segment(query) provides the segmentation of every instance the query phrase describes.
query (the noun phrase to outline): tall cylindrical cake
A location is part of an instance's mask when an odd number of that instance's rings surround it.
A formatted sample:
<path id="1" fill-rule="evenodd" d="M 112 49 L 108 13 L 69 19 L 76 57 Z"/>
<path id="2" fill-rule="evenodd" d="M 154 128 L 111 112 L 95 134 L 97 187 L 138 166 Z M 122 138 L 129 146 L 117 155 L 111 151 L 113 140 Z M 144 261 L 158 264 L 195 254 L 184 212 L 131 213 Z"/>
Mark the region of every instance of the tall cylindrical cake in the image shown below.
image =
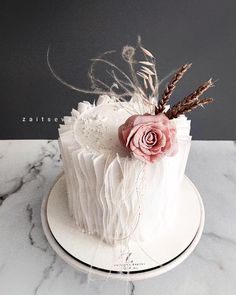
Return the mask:
<path id="1" fill-rule="evenodd" d="M 160 81 L 157 74 L 156 59 L 151 52 L 143 47 L 139 38 L 136 47 L 124 46 L 121 55 L 129 70 L 128 74 L 110 60 L 113 51 L 108 51 L 93 60 L 90 68 L 89 75 L 91 82 L 91 90 L 77 88 L 62 80 L 53 70 L 48 60 L 49 67 L 55 78 L 67 86 L 80 92 L 99 95 L 98 99 L 92 104 L 87 101 L 80 102 L 77 110 L 72 110 L 71 116 L 64 118 L 64 124 L 59 127 L 59 143 L 61 151 L 67 187 L 69 212 L 80 230 L 96 237 L 110 245 L 115 245 L 120 242 L 133 240 L 137 242 L 146 241 L 154 236 L 165 234 L 169 226 L 174 225 L 181 201 L 179 193 L 191 144 L 190 127 L 190 121 L 184 116 L 188 112 L 212 102 L 213 98 L 199 98 L 213 85 L 212 78 L 201 85 L 191 93 L 175 104 L 170 101 L 177 84 L 192 65 L 186 64 L 179 68 L 166 85 L 160 97 L 159 92 Z M 109 75 L 111 81 L 96 76 L 97 63 L 102 63 L 105 67 L 104 73 Z"/>

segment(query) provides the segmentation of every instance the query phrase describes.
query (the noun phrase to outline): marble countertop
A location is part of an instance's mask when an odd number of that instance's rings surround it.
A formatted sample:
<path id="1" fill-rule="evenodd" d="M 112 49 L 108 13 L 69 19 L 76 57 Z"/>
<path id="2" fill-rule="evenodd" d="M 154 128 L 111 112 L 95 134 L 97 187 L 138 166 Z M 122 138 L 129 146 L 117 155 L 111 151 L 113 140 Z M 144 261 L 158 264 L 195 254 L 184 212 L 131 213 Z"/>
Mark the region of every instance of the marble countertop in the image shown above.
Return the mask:
<path id="1" fill-rule="evenodd" d="M 39 140 L 17 140 L 15 141 L 0 141 L 0 294 L 9 295 L 58 295 L 111 294 L 116 295 L 127 294 L 140 295 L 144 294 L 151 295 L 185 295 L 232 295 L 236 294 L 236 143 L 232 141 L 193 141 L 186 173 L 198 188 L 202 196 L 206 212 L 206 220 L 204 233 L 199 244 L 192 255 L 179 266 L 171 271 L 158 277 L 141 281 L 131 282 L 112 281 L 108 280 L 104 282 L 92 279 L 87 280 L 87 275 L 77 271 L 60 259 L 50 247 L 44 235 L 41 224 L 40 213 L 42 199 L 48 192 L 58 174 L 63 170 L 58 149 L 57 141 Z"/>

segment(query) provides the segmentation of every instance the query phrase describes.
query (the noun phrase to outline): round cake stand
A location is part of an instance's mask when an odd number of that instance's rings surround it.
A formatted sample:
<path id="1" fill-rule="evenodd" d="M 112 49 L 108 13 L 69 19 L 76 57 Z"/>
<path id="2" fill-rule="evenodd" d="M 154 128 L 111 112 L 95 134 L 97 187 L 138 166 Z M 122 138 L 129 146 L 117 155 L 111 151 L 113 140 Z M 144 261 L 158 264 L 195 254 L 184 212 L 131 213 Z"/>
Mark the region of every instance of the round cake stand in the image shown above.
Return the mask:
<path id="1" fill-rule="evenodd" d="M 169 225 L 165 223 L 166 229 L 164 233 L 155 237 L 155 234 L 150 241 L 140 242 L 130 240 L 129 243 L 122 242 L 117 246 L 113 247 L 106 244 L 95 237 L 82 233 L 79 228 L 75 225 L 73 220 L 69 213 L 67 205 L 66 186 L 64 174 L 59 176 L 48 195 L 44 198 L 41 211 L 42 223 L 43 229 L 49 243 L 56 253 L 66 262 L 78 270 L 83 272 L 108 278 L 126 280 L 140 280 L 160 275 L 172 269 L 181 263 L 193 252 L 199 241 L 203 230 L 205 217 L 204 208 L 201 197 L 198 191 L 191 181 L 185 176 L 180 189 L 180 206 L 174 223 Z"/>

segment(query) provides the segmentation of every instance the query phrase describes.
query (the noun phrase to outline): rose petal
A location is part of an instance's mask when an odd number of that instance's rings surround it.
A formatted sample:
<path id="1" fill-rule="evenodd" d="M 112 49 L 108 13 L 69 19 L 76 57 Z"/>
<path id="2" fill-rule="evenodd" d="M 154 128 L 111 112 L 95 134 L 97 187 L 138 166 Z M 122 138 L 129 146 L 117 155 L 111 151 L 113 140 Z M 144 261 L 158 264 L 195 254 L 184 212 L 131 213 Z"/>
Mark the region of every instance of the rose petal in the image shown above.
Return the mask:
<path id="1" fill-rule="evenodd" d="M 131 129 L 126 127 L 125 129 L 124 125 L 121 125 L 118 130 L 118 135 L 120 140 L 123 145 L 126 145 L 127 138 L 131 130 Z"/>
<path id="2" fill-rule="evenodd" d="M 148 149 L 142 146 L 140 146 L 140 150 L 144 153 L 143 154 L 147 155 L 151 155 L 151 149 Z"/>
<path id="3" fill-rule="evenodd" d="M 141 126 L 142 128 L 142 125 L 136 125 L 138 126 L 134 126 L 131 130 L 128 137 L 127 138 L 126 142 L 129 143 L 131 139 L 138 130 Z"/>
<path id="4" fill-rule="evenodd" d="M 145 131 L 145 128 L 146 127 L 143 126 L 139 127 L 136 131 L 136 132 L 133 137 L 133 139 L 132 139 L 136 147 L 137 146 L 138 148 L 139 144 L 139 140 L 143 137 L 142 136 Z"/>

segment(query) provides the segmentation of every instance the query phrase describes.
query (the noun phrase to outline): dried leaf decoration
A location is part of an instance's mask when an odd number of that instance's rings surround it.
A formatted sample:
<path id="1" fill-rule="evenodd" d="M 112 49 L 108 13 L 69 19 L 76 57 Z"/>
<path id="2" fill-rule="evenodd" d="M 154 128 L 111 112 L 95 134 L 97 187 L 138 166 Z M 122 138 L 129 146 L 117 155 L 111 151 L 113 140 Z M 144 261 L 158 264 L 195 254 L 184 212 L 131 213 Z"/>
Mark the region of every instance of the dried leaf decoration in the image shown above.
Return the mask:
<path id="1" fill-rule="evenodd" d="M 193 110 L 200 106 L 206 105 L 207 104 L 213 102 L 213 98 L 199 99 L 200 96 L 209 89 L 209 88 L 214 86 L 212 79 L 210 79 L 202 85 L 198 87 L 198 89 L 194 91 L 194 92 L 187 96 L 181 101 L 176 104 L 168 110 L 167 115 L 170 119 L 175 118 L 177 118 L 179 115 L 184 114 Z"/>
<path id="2" fill-rule="evenodd" d="M 212 78 L 200 86 L 193 92 L 171 107 L 166 112 L 166 107 L 169 102 L 178 82 L 182 79 L 184 75 L 190 68 L 192 64 L 186 64 L 181 67 L 177 71 L 172 77 L 166 87 L 160 99 L 159 100 L 158 93 L 160 84 L 156 68 L 156 59 L 152 53 L 142 45 L 140 36 L 135 47 L 127 45 L 123 47 L 121 54 L 123 60 L 128 66 L 129 72 L 127 73 L 113 62 L 109 59 L 115 54 L 114 50 L 108 51 L 91 60 L 92 62 L 88 74 L 91 84 L 90 89 L 83 89 L 79 87 L 76 87 L 60 78 L 53 68 L 50 62 L 50 48 L 48 48 L 47 55 L 47 60 L 48 66 L 53 76 L 64 85 L 72 89 L 72 90 L 90 94 L 102 95 L 104 94 L 108 95 L 119 102 L 126 101 L 135 96 L 138 98 L 137 103 L 139 107 L 136 113 L 141 113 L 144 108 L 142 106 L 148 106 L 150 114 L 154 114 L 165 113 L 169 119 L 177 118 L 179 116 L 195 109 L 200 106 L 203 106 L 212 102 L 213 98 L 206 98 L 200 99 L 200 96 L 213 86 Z M 104 78 L 97 77 L 96 72 L 98 64 L 103 64 L 106 68 L 105 73 L 109 75 L 112 80 L 111 84 L 105 82 Z M 141 59 L 136 58 L 141 55 Z"/>

